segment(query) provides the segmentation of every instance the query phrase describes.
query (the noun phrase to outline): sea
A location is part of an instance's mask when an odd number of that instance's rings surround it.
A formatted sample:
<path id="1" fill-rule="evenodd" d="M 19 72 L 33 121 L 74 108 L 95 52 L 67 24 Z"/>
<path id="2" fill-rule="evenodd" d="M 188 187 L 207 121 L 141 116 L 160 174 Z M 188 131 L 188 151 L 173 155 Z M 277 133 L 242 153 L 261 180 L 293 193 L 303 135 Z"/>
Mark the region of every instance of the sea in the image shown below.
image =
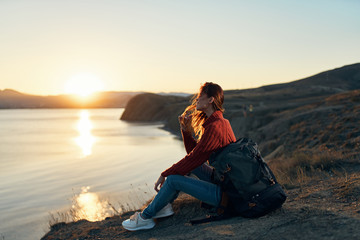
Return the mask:
<path id="1" fill-rule="evenodd" d="M 25 240 L 40 239 L 50 229 L 50 225 L 60 222 L 84 219 L 91 221 L 99 221 L 127 210 L 135 209 L 141 206 L 155 194 L 153 187 L 161 172 L 182 158 L 185 154 L 183 143 L 177 137 L 162 129 L 163 123 L 130 123 L 119 119 L 125 109 L 22 109 L 0 110 L 0 240 Z"/>

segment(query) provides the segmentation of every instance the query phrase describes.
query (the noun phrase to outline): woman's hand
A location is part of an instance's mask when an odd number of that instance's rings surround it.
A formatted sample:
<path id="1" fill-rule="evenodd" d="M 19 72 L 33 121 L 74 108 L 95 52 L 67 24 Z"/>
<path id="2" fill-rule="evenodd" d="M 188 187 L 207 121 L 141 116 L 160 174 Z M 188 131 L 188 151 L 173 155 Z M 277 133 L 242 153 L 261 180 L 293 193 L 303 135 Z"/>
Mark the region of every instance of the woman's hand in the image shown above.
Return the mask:
<path id="1" fill-rule="evenodd" d="M 181 129 L 184 131 L 189 131 L 189 127 L 191 124 L 191 117 L 189 113 L 188 111 L 188 113 L 180 115 L 178 118 L 180 125 Z"/>
<path id="2" fill-rule="evenodd" d="M 165 180 L 165 176 L 164 178 L 161 174 L 160 176 L 157 181 L 156 180 L 155 186 L 154 188 L 156 192 L 158 192 L 162 186 Z"/>

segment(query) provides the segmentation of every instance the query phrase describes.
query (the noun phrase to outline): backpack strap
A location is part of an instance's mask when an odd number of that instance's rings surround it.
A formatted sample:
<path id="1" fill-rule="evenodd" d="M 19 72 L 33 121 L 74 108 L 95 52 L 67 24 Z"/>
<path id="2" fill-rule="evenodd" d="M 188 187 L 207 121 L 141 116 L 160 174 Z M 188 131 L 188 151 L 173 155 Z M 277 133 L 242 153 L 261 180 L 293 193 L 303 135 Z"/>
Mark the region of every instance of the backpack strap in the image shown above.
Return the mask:
<path id="1" fill-rule="evenodd" d="M 219 215 L 223 215 L 225 212 L 228 206 L 229 200 L 228 194 L 224 191 L 222 192 L 222 196 L 220 204 L 218 208 L 217 209 L 217 214 Z"/>
<path id="2" fill-rule="evenodd" d="M 190 222 L 192 225 L 204 223 L 215 221 L 218 221 L 230 218 L 230 216 L 224 214 L 222 215 L 209 215 L 204 218 L 198 218 L 190 220 Z"/>
<path id="3" fill-rule="evenodd" d="M 214 221 L 218 221 L 226 219 L 231 217 L 231 215 L 227 210 L 227 209 L 229 202 L 229 198 L 226 192 L 224 190 L 222 193 L 222 196 L 220 204 L 216 211 L 217 213 L 214 215 L 208 215 L 204 218 L 197 218 L 190 220 L 190 222 L 192 225 L 204 223 Z"/>
<path id="4" fill-rule="evenodd" d="M 256 158 L 260 165 L 260 168 L 264 175 L 267 179 L 269 184 L 272 185 L 276 183 L 277 183 L 276 179 L 274 175 L 266 163 L 263 159 L 259 153 L 256 157 Z"/>

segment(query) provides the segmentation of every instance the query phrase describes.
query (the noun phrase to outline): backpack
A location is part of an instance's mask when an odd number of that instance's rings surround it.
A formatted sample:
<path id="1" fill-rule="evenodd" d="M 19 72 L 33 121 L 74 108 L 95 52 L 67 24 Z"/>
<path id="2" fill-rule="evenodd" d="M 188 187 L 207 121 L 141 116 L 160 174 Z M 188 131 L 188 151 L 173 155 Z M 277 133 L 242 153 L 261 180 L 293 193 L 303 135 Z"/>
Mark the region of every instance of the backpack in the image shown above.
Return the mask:
<path id="1" fill-rule="evenodd" d="M 262 158 L 258 149 L 258 145 L 250 139 L 246 138 L 241 138 L 234 142 L 222 148 L 211 155 L 209 161 L 210 165 L 214 167 L 214 170 L 212 178 L 214 183 L 220 185 L 223 193 L 221 203 L 216 216 L 210 216 L 206 219 L 196 219 L 191 221 L 192 224 L 218 220 L 235 216 L 239 216 L 251 218 L 262 216 L 276 209 L 280 208 L 286 199 L 286 194 L 276 180 L 274 175 L 269 167 Z"/>

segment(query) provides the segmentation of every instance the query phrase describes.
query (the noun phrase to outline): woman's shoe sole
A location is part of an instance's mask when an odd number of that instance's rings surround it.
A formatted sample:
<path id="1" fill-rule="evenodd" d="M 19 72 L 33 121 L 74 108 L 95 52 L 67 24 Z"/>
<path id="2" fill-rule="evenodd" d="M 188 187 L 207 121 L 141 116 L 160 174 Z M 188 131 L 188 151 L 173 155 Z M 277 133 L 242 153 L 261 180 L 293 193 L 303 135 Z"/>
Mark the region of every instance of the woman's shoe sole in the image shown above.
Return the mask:
<path id="1" fill-rule="evenodd" d="M 128 228 L 123 225 L 122 225 L 124 229 L 128 230 L 129 231 L 133 231 L 142 230 L 153 229 L 151 228 L 155 227 L 156 224 L 154 222 L 154 225 L 145 226 L 134 228 Z"/>

